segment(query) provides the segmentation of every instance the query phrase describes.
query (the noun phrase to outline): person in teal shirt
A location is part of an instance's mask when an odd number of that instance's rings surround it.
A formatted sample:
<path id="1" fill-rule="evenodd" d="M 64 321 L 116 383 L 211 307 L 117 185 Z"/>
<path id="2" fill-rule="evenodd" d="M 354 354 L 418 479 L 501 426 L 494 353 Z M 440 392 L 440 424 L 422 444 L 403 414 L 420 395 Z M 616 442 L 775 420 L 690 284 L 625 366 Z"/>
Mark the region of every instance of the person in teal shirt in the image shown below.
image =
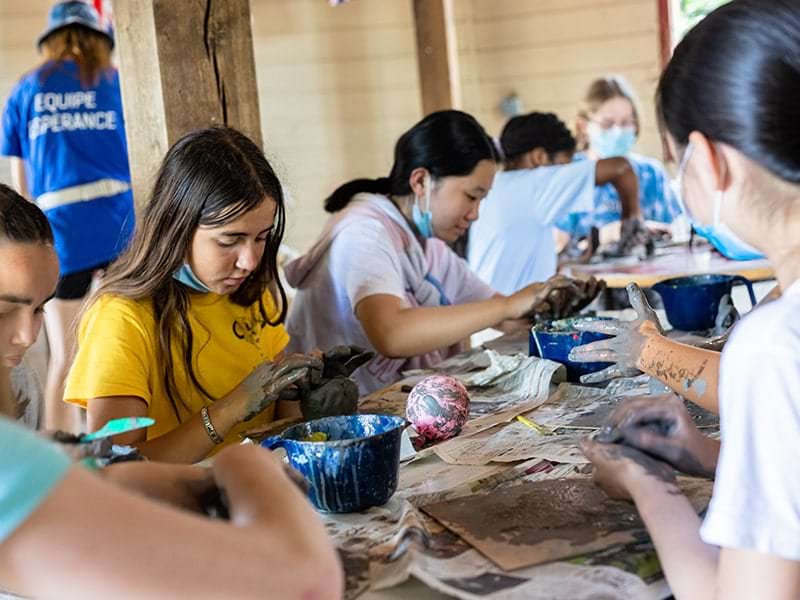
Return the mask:
<path id="1" fill-rule="evenodd" d="M 52 489 L 66 474 L 72 464 L 70 458 L 53 444 L 45 443 L 42 439 L 7 419 L 0 419 L 0 544 L 42 503 Z"/>

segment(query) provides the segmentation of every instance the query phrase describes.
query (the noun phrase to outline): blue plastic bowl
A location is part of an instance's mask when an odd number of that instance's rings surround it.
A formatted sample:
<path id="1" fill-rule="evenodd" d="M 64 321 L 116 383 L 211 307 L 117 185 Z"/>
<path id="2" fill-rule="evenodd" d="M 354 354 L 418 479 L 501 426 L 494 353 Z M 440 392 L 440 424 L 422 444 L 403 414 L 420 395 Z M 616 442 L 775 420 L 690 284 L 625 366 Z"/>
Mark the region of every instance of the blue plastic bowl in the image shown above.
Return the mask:
<path id="1" fill-rule="evenodd" d="M 403 418 L 387 415 L 366 414 L 329 417 L 300 424 L 289 428 L 280 435 L 267 438 L 261 445 L 270 449 L 285 448 L 292 467 L 301 473 L 309 483 L 309 499 L 319 512 L 340 513 L 360 512 L 370 507 L 384 505 L 397 489 L 400 456 L 401 436 L 407 424 Z M 316 431 L 327 434 L 327 441 L 303 441 Z"/>
<path id="2" fill-rule="evenodd" d="M 676 329 L 683 331 L 704 331 L 714 327 L 722 297 L 730 294 L 734 285 L 746 285 L 752 306 L 756 304 L 752 283 L 745 277 L 719 274 L 704 274 L 670 279 L 661 282 L 651 287 L 661 296 L 669 323 Z"/>
<path id="3" fill-rule="evenodd" d="M 570 361 L 568 357 L 570 352 L 573 348 L 599 340 L 612 337 L 604 334 L 580 331 L 576 330 L 574 326 L 576 322 L 608 320 L 602 317 L 574 317 L 566 319 L 548 321 L 534 325 L 529 335 L 529 355 L 547 359 L 564 364 L 566 368 L 568 382 L 579 382 L 582 375 L 599 371 L 613 364 L 604 362 L 582 363 Z"/>

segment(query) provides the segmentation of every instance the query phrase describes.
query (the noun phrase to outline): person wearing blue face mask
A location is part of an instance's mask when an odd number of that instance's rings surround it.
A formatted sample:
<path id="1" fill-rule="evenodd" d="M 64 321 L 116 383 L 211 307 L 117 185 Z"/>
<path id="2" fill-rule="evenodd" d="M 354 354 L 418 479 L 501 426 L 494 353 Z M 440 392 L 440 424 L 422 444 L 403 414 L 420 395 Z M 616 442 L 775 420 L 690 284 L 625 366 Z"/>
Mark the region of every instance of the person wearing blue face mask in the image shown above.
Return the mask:
<path id="1" fill-rule="evenodd" d="M 713 221 L 709 224 L 704 224 L 697 221 L 690 210 L 683 204 L 683 208 L 692 226 L 697 233 L 708 240 L 721 254 L 732 260 L 750 260 L 763 258 L 763 254 L 742 240 L 721 220 L 722 208 L 724 197 L 724 190 L 718 189 L 714 196 Z M 691 143 L 686 148 L 679 167 L 678 180 L 681 188 L 687 164 L 692 155 L 693 147 Z"/>
<path id="2" fill-rule="evenodd" d="M 447 245 L 459 238 L 478 217 L 479 205 L 492 186 L 497 168 L 497 153 L 490 137 L 473 117 L 457 110 L 434 112 L 405 132 L 396 143 L 393 168 L 387 178 L 354 180 L 339 187 L 325 202 L 325 209 L 332 214 L 318 240 L 306 254 L 286 266 L 287 281 L 298 291 L 289 311 L 287 327 L 292 339 L 289 350 L 300 352 L 346 344 L 374 350 L 377 356 L 354 373 L 362 392 L 369 392 L 397 381 L 402 370 L 430 367 L 459 350 L 461 341 L 478 331 L 519 320 L 536 312 L 576 310 L 592 300 L 598 291 L 597 282 L 580 283 L 561 276 L 535 283 L 507 295 L 500 294 L 477 277 Z"/>
<path id="3" fill-rule="evenodd" d="M 579 153 L 575 155 L 575 160 L 591 159 L 595 160 L 617 156 L 626 157 L 633 167 L 639 183 L 639 198 L 643 217 L 653 231 L 664 234 L 668 231 L 666 225 L 672 222 L 681 212 L 679 200 L 672 187 L 669 176 L 660 161 L 632 152 L 640 131 L 640 113 L 637 99 L 629 83 L 619 75 L 611 75 L 596 79 L 590 85 L 584 98 L 576 123 Z M 601 239 L 609 239 L 603 228 L 621 220 L 621 206 L 618 192 L 610 184 L 596 188 L 593 210 L 569 215 L 558 222 L 558 228 L 574 237 L 588 236 L 592 226 L 601 228 Z"/>
<path id="4" fill-rule="evenodd" d="M 794 0 L 731 0 L 696 25 L 678 45 L 660 80 L 656 98 L 662 130 L 674 156 L 682 158 L 682 196 L 694 221 L 710 226 L 709 236 L 732 254 L 763 253 L 772 263 L 783 296 L 749 313 L 737 324 L 722 353 L 715 385 L 719 403 L 721 442 L 701 434 L 680 398 L 638 398 L 616 409 L 599 439 L 584 442 L 582 451 L 593 464 L 595 481 L 612 497 L 634 501 L 656 549 L 670 589 L 678 600 L 704 598 L 779 600 L 800 598 L 800 483 L 796 458 L 800 453 L 800 245 L 800 154 L 797 149 L 800 121 L 796 98 L 800 85 L 800 5 Z M 675 481 L 675 470 L 714 477 L 713 493 L 707 512 L 700 518 Z M 688 386 L 700 392 L 695 382 L 706 379 L 710 363 L 700 361 L 684 371 Z M 654 328 L 641 323 L 632 329 L 617 324 L 619 336 L 650 338 Z M 664 370 L 672 359 L 666 352 L 655 355 L 645 340 L 642 363 L 657 361 Z M 614 359 L 616 340 L 607 340 L 607 358 Z"/>

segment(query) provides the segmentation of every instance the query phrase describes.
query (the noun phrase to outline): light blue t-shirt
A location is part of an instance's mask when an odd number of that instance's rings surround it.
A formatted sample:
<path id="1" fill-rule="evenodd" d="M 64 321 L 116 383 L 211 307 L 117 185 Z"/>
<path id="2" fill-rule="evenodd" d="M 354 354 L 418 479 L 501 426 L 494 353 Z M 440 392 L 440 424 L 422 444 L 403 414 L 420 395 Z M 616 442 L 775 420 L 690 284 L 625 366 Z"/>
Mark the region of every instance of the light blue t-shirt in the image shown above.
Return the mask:
<path id="1" fill-rule="evenodd" d="M 72 60 L 57 63 L 48 62 L 24 76 L 12 91 L 3 112 L 0 154 L 24 159 L 30 194 L 47 216 L 54 231 L 55 245 L 63 275 L 95 267 L 115 259 L 126 246 L 134 228 L 134 211 L 118 71 L 110 69 L 101 75 L 97 85 L 86 88 L 81 85 L 78 67 Z"/>
<path id="2" fill-rule="evenodd" d="M 652 158 L 632 153 L 626 156 L 632 166 L 638 179 L 640 204 L 643 216 L 647 220 L 670 224 L 682 211 L 669 177 L 661 162 Z M 611 183 L 596 188 L 593 210 L 570 215 L 560 220 L 557 225 L 559 229 L 577 236 L 587 236 L 593 225 L 599 228 L 621 219 L 621 206 L 618 193 Z M 582 161 L 588 158 L 583 152 L 575 156 L 575 161 Z"/>
<path id="3" fill-rule="evenodd" d="M 0 417 L 0 543 L 10 536 L 34 511 L 50 493 L 53 487 L 66 475 L 72 464 L 69 458 L 54 445 L 6 418 Z"/>
<path id="4" fill-rule="evenodd" d="M 499 172 L 496 176 L 491 190 L 480 206 L 479 217 L 470 227 L 468 258 L 470 268 L 485 282 L 498 292 L 509 295 L 532 283 L 545 280 L 554 275 L 557 269 L 557 256 L 554 235 L 554 223 L 574 212 L 592 211 L 596 176 L 596 161 L 585 160 L 568 164 Z"/>

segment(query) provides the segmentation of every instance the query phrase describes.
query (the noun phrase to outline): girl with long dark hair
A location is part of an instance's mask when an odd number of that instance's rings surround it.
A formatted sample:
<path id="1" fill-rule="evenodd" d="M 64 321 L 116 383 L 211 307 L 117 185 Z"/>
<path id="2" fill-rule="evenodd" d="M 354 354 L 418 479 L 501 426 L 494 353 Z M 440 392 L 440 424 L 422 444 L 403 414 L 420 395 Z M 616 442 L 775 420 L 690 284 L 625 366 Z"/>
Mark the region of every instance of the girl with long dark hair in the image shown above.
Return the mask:
<path id="1" fill-rule="evenodd" d="M 305 356 L 281 357 L 289 339 L 283 325 L 287 301 L 277 273 L 277 253 L 285 226 L 284 197 L 280 182 L 260 149 L 244 135 L 230 128 L 215 127 L 190 132 L 175 143 L 164 159 L 130 248 L 110 269 L 82 316 L 76 357 L 67 382 L 65 400 L 86 408 L 89 428 L 95 430 L 110 419 L 126 416 L 151 416 L 157 422 L 147 430 L 119 437 L 121 442 L 135 445 L 150 458 L 176 462 L 193 462 L 203 458 L 218 444 L 236 439 L 236 433 L 274 418 L 278 396 L 285 388 L 307 376 L 309 368 L 321 369 L 321 358 Z"/>

